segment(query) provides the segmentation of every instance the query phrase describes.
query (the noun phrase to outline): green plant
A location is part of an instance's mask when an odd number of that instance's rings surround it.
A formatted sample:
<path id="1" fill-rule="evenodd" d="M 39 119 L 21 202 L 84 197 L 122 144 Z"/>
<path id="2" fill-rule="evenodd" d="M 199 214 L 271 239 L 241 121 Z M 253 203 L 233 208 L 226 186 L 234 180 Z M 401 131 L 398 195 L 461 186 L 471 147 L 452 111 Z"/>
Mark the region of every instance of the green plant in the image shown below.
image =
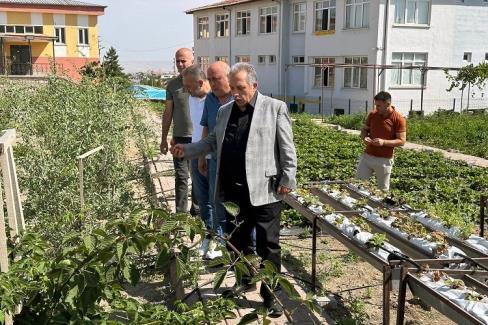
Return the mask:
<path id="1" fill-rule="evenodd" d="M 445 285 L 453 289 L 465 288 L 465 285 L 463 281 L 459 279 L 455 279 L 449 278 L 444 281 L 444 283 Z"/>
<path id="2" fill-rule="evenodd" d="M 371 247 L 378 248 L 382 247 L 387 240 L 386 234 L 382 233 L 376 233 L 368 240 L 367 245 Z"/>

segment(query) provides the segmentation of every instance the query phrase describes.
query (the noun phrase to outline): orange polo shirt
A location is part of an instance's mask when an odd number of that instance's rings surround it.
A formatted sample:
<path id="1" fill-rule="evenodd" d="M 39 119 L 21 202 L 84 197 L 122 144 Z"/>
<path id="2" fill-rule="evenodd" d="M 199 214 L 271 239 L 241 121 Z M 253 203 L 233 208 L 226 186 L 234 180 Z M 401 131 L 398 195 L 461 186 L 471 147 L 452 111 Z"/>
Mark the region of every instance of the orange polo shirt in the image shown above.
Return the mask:
<path id="1" fill-rule="evenodd" d="M 369 136 L 371 139 L 380 138 L 386 140 L 393 140 L 397 138 L 396 133 L 406 132 L 407 125 L 406 124 L 406 120 L 392 105 L 393 111 L 385 117 L 375 110 L 368 114 L 366 121 L 366 124 L 369 128 Z M 385 146 L 379 147 L 368 144 L 365 151 L 368 154 L 372 156 L 386 158 L 393 158 L 394 152 L 394 148 Z"/>

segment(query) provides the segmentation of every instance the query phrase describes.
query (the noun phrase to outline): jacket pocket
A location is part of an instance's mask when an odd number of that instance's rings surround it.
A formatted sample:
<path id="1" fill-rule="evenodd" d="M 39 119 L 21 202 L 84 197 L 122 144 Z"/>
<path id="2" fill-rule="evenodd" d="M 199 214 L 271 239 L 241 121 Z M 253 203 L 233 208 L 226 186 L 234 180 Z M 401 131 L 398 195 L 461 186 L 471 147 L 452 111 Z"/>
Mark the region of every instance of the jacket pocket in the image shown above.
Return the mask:
<path id="1" fill-rule="evenodd" d="M 277 169 L 269 169 L 265 171 L 265 176 L 268 177 L 276 176 L 278 174 Z"/>

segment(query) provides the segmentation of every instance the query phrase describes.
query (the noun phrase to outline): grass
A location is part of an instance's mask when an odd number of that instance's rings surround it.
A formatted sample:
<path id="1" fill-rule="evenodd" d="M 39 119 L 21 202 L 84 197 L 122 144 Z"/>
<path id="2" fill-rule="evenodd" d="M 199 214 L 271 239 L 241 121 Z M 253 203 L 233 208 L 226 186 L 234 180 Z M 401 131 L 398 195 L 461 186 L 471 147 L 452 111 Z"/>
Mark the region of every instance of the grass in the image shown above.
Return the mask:
<path id="1" fill-rule="evenodd" d="M 408 119 L 407 140 L 411 142 L 432 146 L 447 150 L 455 150 L 463 153 L 488 159 L 488 114 L 480 115 L 467 114 L 465 113 L 461 114 L 447 111 L 445 112 L 439 112 L 423 117 L 414 117 Z M 365 116 L 364 112 L 356 114 L 327 117 L 326 122 L 340 125 L 346 128 L 360 130 L 362 127 Z"/>

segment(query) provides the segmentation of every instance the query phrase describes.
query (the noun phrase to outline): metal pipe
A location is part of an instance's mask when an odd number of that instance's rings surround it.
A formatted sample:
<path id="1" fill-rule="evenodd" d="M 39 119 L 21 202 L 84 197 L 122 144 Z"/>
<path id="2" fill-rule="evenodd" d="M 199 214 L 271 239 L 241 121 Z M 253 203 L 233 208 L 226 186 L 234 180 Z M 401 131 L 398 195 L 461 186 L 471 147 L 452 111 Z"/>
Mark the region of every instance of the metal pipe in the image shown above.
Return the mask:
<path id="1" fill-rule="evenodd" d="M 317 289 L 316 280 L 316 266 L 317 238 L 317 217 L 315 216 L 313 220 L 312 239 L 312 276 L 311 274 L 312 280 L 312 290 L 315 294 L 316 292 L 316 287 Z"/>
<path id="2" fill-rule="evenodd" d="M 485 221 L 485 209 L 487 205 L 487 202 L 488 198 L 483 195 L 481 195 L 480 200 L 480 237 L 483 237 L 484 239 Z"/>

